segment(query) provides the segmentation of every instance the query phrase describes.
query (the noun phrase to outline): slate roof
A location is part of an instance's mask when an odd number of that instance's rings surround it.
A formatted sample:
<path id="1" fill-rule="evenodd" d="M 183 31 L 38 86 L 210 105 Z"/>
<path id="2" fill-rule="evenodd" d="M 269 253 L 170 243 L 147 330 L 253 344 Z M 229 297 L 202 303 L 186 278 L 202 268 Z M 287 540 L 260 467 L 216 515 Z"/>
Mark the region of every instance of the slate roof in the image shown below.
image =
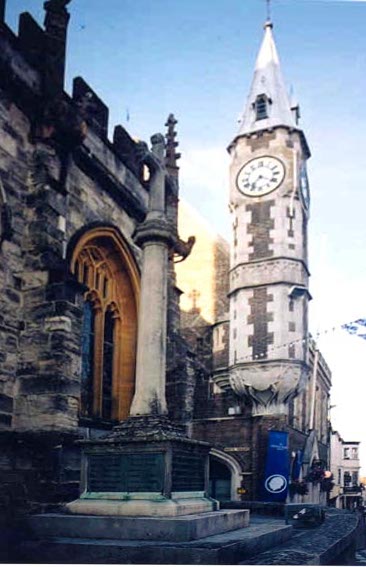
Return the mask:
<path id="1" fill-rule="evenodd" d="M 297 129 L 296 121 L 291 109 L 291 105 L 281 70 L 280 62 L 274 39 L 272 30 L 273 26 L 271 22 L 267 21 L 264 27 L 264 37 L 256 61 L 254 75 L 246 105 L 240 121 L 238 136 L 250 134 L 262 130 L 278 126 L 284 126 Z M 268 108 L 268 117 L 263 119 L 257 120 L 255 104 L 258 95 L 262 95 L 266 95 L 269 101 Z"/>

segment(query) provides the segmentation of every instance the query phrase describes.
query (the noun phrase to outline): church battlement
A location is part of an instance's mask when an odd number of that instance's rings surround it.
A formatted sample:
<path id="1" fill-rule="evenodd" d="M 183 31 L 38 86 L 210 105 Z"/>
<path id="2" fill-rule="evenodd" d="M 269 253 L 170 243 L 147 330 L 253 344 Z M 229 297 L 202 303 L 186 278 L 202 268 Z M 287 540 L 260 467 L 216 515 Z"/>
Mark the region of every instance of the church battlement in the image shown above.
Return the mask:
<path id="1" fill-rule="evenodd" d="M 64 80 L 67 26 L 69 15 L 66 9 L 67 1 L 53 0 L 45 3 L 46 14 L 44 27 L 40 26 L 28 12 L 19 15 L 18 36 L 11 30 L 4 20 L 5 0 L 2 0 L 0 15 L 0 86 L 10 92 L 13 100 L 31 121 L 30 139 L 34 141 L 56 142 L 65 148 L 75 151 L 79 163 L 92 158 L 102 164 L 107 164 L 112 176 L 107 174 L 108 180 L 104 179 L 104 186 L 118 199 L 126 200 L 127 190 L 131 213 L 140 221 L 146 213 L 148 194 L 137 152 L 137 143 L 130 135 L 123 125 L 119 124 L 113 128 L 112 140 L 108 138 L 109 126 L 109 108 L 87 82 L 81 77 L 74 77 L 71 96 L 64 91 Z M 167 144 L 166 157 L 167 167 L 181 156 L 171 151 L 171 145 Z M 177 194 L 177 183 L 168 183 L 168 193 Z M 167 138 L 171 135 L 172 126 L 170 123 Z M 173 163 L 175 178 L 178 169 Z M 102 166 L 97 170 L 102 176 Z M 49 125 L 55 130 L 49 133 Z"/>

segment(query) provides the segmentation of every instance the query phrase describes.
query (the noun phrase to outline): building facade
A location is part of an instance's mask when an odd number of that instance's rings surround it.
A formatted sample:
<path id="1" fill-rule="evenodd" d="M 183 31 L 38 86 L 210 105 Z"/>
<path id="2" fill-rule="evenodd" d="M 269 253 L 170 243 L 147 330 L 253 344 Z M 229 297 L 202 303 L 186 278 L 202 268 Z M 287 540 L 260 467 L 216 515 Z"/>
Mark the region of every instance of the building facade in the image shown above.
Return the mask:
<path id="1" fill-rule="evenodd" d="M 360 467 L 359 450 L 360 442 L 356 441 L 344 441 L 337 431 L 332 431 L 331 442 L 331 469 L 334 481 L 334 486 L 330 494 L 330 502 L 333 507 L 344 509 L 354 509 L 363 504 L 363 493 L 364 489 L 360 475 Z"/>

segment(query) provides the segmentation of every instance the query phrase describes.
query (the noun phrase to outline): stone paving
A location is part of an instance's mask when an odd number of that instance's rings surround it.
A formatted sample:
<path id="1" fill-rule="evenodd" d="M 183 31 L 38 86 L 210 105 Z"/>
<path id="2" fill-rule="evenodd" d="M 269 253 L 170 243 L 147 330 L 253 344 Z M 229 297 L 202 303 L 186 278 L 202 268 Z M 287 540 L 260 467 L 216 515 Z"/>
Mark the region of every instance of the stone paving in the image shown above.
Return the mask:
<path id="1" fill-rule="evenodd" d="M 349 548 L 355 539 L 354 531 L 359 520 L 355 514 L 345 512 L 341 513 L 334 509 L 327 509 L 325 521 L 320 527 L 308 529 L 296 529 L 291 539 L 284 543 L 240 563 L 247 565 L 305 565 L 314 564 L 319 565 L 338 564 L 333 561 L 340 559 L 340 564 L 356 564 L 354 558 L 349 562 L 351 552 Z M 364 563 L 357 563 L 366 565 L 366 558 Z"/>
<path id="2" fill-rule="evenodd" d="M 356 552 L 356 560 L 355 565 L 366 565 L 366 549 L 361 549 Z"/>

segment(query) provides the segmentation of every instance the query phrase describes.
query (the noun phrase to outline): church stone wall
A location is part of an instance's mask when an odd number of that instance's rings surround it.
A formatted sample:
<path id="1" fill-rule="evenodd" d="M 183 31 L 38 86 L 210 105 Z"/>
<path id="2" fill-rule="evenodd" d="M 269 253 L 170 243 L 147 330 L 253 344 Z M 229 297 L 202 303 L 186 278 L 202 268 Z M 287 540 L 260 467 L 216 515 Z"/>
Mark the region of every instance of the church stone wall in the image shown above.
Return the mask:
<path id="1" fill-rule="evenodd" d="M 22 311 L 23 300 L 21 288 L 21 272 L 23 231 L 25 222 L 25 197 L 27 189 L 27 159 L 29 123 L 21 112 L 11 101 L 5 92 L 1 89 L 0 94 L 0 179 L 6 200 L 6 208 L 13 213 L 8 220 L 9 225 L 7 232 L 3 217 L 5 202 L 1 203 L 2 207 L 0 261 L 0 429 L 9 429 L 12 425 L 16 373 L 17 371 L 20 334 L 24 326 Z"/>
<path id="2" fill-rule="evenodd" d="M 21 15 L 20 36 L 16 36 L 0 20 L 0 186 L 1 221 L 0 226 L 0 482 L 4 489 L 0 491 L 0 508 L 7 516 L 11 509 L 45 510 L 77 497 L 80 474 L 80 450 L 75 441 L 86 436 L 100 436 L 113 426 L 111 420 L 80 420 L 82 304 L 87 287 L 79 283 L 69 268 L 72 255 L 79 238 L 88 231 L 100 227 L 112 227 L 123 239 L 136 265 L 140 266 L 141 250 L 133 243 L 133 232 L 145 217 L 149 197 L 137 156 L 135 143 L 122 126 L 115 127 L 112 141 L 108 139 L 108 108 L 81 78 L 75 79 L 71 97 L 62 90 L 62 67 L 64 52 L 56 62 L 43 57 L 45 32 L 29 15 Z M 171 416 L 189 426 L 192 414 L 195 373 L 195 356 L 189 353 L 179 334 L 178 292 L 171 265 L 169 286 L 168 399 Z M 172 184 L 167 197 L 169 217 L 176 225 L 177 184 L 175 191 Z M 60 2 L 61 13 L 61 20 L 68 22 Z M 66 36 L 66 28 L 59 31 Z"/>

